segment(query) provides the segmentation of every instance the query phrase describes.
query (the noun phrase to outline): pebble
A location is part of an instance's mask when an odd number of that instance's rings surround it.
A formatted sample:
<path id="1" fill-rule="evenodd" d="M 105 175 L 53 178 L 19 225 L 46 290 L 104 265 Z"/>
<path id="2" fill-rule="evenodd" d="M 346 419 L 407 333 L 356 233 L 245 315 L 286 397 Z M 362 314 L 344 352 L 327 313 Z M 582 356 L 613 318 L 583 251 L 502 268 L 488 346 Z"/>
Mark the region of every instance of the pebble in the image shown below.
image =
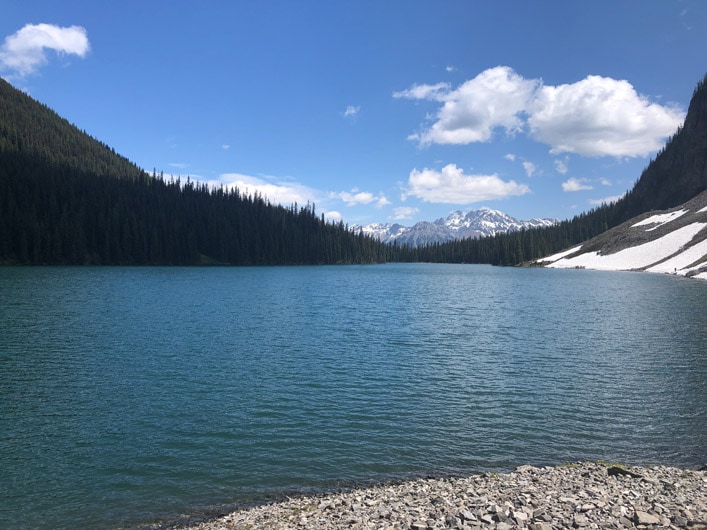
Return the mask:
<path id="1" fill-rule="evenodd" d="M 485 474 L 459 478 L 418 479 L 394 485 L 390 484 L 336 493 L 299 497 L 237 511 L 225 516 L 185 528 L 191 530 L 252 530 L 257 529 L 286 530 L 300 528 L 327 530 L 430 530 L 453 529 L 498 530 L 620 529 L 626 528 L 707 530 L 707 472 L 662 466 L 646 467 L 622 466 L 618 468 L 598 463 L 581 462 L 563 466 L 539 468 L 525 465 L 507 474 Z"/>

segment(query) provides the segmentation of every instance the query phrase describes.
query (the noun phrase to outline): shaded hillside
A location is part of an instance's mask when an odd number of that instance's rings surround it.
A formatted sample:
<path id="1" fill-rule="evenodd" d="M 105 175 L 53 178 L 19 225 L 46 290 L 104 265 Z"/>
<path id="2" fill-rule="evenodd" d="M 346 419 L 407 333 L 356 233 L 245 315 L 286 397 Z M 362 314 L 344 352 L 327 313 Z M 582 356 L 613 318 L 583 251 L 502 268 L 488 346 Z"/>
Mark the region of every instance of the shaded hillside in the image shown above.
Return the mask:
<path id="1" fill-rule="evenodd" d="M 622 198 L 616 202 L 596 208 L 551 227 L 524 230 L 514 233 L 426 246 L 409 252 L 404 259 L 439 262 L 489 263 L 499 265 L 512 265 L 533 261 L 584 242 L 643 213 L 672 208 L 689 200 L 707 189 L 707 74 L 698 84 L 693 94 L 684 125 L 680 128 L 643 172 L 634 187 Z"/>
<path id="2" fill-rule="evenodd" d="M 61 117 L 48 107 L 36 101 L 0 78 L 0 152 L 13 152 L 43 160 L 52 165 L 93 172 L 98 175 L 116 177 L 135 177 L 142 173 L 141 169 L 103 143 L 93 138 Z"/>
<path id="3" fill-rule="evenodd" d="M 707 74 L 696 88 L 692 97 L 684 124 L 643 172 L 640 179 L 623 201 L 627 212 L 642 212 L 672 208 L 685 202 L 707 189 Z"/>
<path id="4" fill-rule="evenodd" d="M 273 205 L 262 197 L 243 194 L 239 190 L 211 189 L 193 182 L 167 181 L 155 175 L 149 175 L 107 146 L 79 130 L 45 106 L 0 80 L 0 264 L 284 264 L 357 263 L 381 262 L 389 258 L 390 248 L 370 238 L 350 232 L 342 223 L 332 224 L 317 216 L 313 205 L 284 207 Z"/>

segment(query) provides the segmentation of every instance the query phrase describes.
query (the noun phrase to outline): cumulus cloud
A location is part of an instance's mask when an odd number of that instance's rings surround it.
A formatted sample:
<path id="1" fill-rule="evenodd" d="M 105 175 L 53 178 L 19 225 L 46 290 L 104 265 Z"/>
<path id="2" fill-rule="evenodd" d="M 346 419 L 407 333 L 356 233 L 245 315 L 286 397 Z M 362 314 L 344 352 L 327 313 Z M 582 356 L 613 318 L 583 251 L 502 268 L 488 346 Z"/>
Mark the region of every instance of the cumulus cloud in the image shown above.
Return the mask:
<path id="1" fill-rule="evenodd" d="M 333 211 L 328 211 L 324 212 L 325 219 L 328 221 L 335 222 L 341 221 L 343 218 L 342 214 L 340 212 L 332 210 Z"/>
<path id="2" fill-rule="evenodd" d="M 364 204 L 369 204 L 374 203 L 375 207 L 380 208 L 391 203 L 382 193 L 375 195 L 369 192 L 362 192 L 355 188 L 348 192 L 339 192 L 337 193 L 333 192 L 329 194 L 329 198 L 337 198 L 343 201 L 348 206 L 354 206 Z"/>
<path id="3" fill-rule="evenodd" d="M 516 158 L 516 155 L 511 153 L 509 153 L 505 155 L 504 158 L 512 162 L 514 162 Z"/>
<path id="4" fill-rule="evenodd" d="M 588 190 L 592 190 L 594 188 L 587 182 L 589 182 L 587 178 L 582 178 L 570 177 L 566 182 L 562 183 L 562 187 L 563 191 L 568 192 L 572 192 Z"/>
<path id="5" fill-rule="evenodd" d="M 589 76 L 577 83 L 557 86 L 543 86 L 539 91 L 530 111 L 528 122 L 531 136 L 536 140 L 552 146 L 551 153 L 569 152 L 587 156 L 644 156 L 661 148 L 665 138 L 674 132 L 684 119 L 684 113 L 676 108 L 657 104 L 638 94 L 628 81 L 595 76 Z"/>
<path id="6" fill-rule="evenodd" d="M 443 103 L 429 124 L 408 137 L 423 146 L 433 144 L 464 144 L 490 141 L 495 130 L 502 129 L 508 134 L 525 132 L 534 140 L 549 145 L 551 153 L 574 153 L 589 157 L 604 156 L 625 157 L 644 156 L 661 148 L 666 137 L 670 136 L 684 120 L 685 113 L 677 107 L 660 105 L 637 93 L 634 87 L 627 81 L 592 75 L 575 83 L 556 86 L 544 85 L 541 79 L 525 79 L 508 67 L 500 66 L 485 71 L 454 89 L 447 82 L 430 85 L 414 85 L 406 90 L 394 93 L 394 97 L 437 101 Z"/>
<path id="7" fill-rule="evenodd" d="M 507 67 L 496 67 L 485 71 L 453 90 L 444 84 L 418 86 L 402 93 L 407 97 L 419 99 L 431 99 L 443 102 L 443 107 L 436 113 L 436 121 L 429 127 L 408 137 L 418 141 L 420 145 L 441 144 L 464 144 L 489 141 L 495 128 L 502 127 L 509 135 L 521 131 L 523 122 L 519 114 L 526 109 L 538 82 L 533 80 L 526 80 Z"/>
<path id="8" fill-rule="evenodd" d="M 462 169 L 453 164 L 447 164 L 441 171 L 425 168 L 421 170 L 413 169 L 409 176 L 407 187 L 403 194 L 403 200 L 410 196 L 418 198 L 426 202 L 437 203 L 468 204 L 483 201 L 501 199 L 511 196 L 523 195 L 531 191 L 527 186 L 511 181 L 504 181 L 496 175 L 466 175 Z"/>
<path id="9" fill-rule="evenodd" d="M 14 34 L 7 37 L 0 48 L 0 69 L 10 71 L 21 77 L 33 74 L 42 66 L 48 62 L 46 51 L 50 49 L 60 55 L 75 55 L 84 58 L 90 50 L 90 45 L 85 28 L 79 26 L 61 27 L 44 23 L 35 25 L 28 24 Z"/>
<path id="10" fill-rule="evenodd" d="M 238 188 L 242 194 L 259 194 L 272 203 L 287 206 L 294 204 L 303 205 L 316 202 L 317 192 L 296 182 L 285 179 L 279 179 L 271 178 L 267 180 L 257 177 L 236 173 L 221 174 L 218 180 L 207 181 L 209 185 L 217 187 L 222 185 L 228 189 Z"/>

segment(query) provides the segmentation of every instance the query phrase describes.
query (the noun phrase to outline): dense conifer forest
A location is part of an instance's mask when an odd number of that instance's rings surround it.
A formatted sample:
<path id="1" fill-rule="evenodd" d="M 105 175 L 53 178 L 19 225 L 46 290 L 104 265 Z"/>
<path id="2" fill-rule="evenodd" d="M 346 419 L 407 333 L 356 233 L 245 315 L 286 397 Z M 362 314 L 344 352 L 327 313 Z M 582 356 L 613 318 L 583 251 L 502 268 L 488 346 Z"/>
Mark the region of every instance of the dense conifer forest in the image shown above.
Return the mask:
<path id="1" fill-rule="evenodd" d="M 271 265 L 278 264 L 371 263 L 389 260 L 391 248 L 361 234 L 354 234 L 341 223 L 329 223 L 317 216 L 314 205 L 284 207 L 270 204 L 265 197 L 246 194 L 237 189 L 212 189 L 192 181 L 166 180 L 160 175 L 146 173 L 110 148 L 70 124 L 48 108 L 0 80 L 0 262 L 15 264 L 157 264 L 180 265 L 203 264 Z"/>
<path id="2" fill-rule="evenodd" d="M 616 203 L 601 206 L 551 227 L 532 229 L 478 239 L 469 239 L 415 248 L 386 245 L 360 233 L 351 232 L 343 223 L 331 223 L 318 216 L 313 205 L 274 206 L 263 196 L 246 194 L 237 189 L 212 188 L 188 179 L 167 180 L 154 172 L 150 175 L 104 144 L 75 127 L 48 108 L 0 79 L 0 264 L 155 264 L 178 265 L 215 264 L 251 265 L 407 262 L 411 261 L 513 265 L 531 261 L 585 241 L 646 211 L 675 207 L 707 189 L 707 76 L 696 86 L 685 123 L 647 167 L 632 190 Z"/>

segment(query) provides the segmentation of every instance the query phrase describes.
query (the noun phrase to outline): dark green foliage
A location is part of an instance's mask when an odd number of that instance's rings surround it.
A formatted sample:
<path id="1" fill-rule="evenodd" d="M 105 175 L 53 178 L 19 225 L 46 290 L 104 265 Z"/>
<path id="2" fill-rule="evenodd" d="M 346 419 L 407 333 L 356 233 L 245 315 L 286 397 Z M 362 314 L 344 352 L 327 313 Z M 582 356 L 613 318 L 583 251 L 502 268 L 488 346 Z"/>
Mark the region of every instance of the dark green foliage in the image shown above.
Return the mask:
<path id="1" fill-rule="evenodd" d="M 108 147 L 75 128 L 52 111 L 0 80 L 0 263 L 33 264 L 235 264 L 242 265 L 364 263 L 382 262 L 390 259 L 391 248 L 363 235 L 351 233 L 342 223 L 334 224 L 317 217 L 313 206 L 287 208 L 271 204 L 258 195 L 247 196 L 238 190 L 213 189 L 193 182 L 167 181 L 156 175 L 149 175 Z"/>

